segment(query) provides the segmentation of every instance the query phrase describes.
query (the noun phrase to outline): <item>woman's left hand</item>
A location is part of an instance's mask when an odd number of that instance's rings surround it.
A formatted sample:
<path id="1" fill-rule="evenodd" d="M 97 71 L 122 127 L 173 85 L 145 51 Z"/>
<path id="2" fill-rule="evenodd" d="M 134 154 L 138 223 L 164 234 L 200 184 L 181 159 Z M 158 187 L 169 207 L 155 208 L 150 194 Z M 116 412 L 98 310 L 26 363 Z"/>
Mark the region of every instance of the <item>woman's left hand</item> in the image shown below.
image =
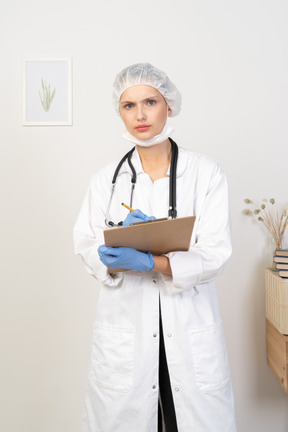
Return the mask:
<path id="1" fill-rule="evenodd" d="M 153 270 L 154 266 L 154 262 L 152 254 L 150 252 L 146 253 L 140 252 L 135 249 L 126 247 L 120 247 L 116 248 L 110 247 L 106 247 L 105 245 L 101 245 L 98 249 L 98 252 L 101 262 L 109 268 L 113 269 L 117 268 L 121 268 L 143 272 Z"/>

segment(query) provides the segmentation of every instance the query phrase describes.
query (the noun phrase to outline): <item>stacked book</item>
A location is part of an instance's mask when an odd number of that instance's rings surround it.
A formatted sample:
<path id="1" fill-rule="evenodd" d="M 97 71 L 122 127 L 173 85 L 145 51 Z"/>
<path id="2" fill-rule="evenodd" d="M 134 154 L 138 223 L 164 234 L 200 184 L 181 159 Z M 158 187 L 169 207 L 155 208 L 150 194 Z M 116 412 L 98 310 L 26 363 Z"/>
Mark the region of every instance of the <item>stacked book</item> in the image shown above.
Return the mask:
<path id="1" fill-rule="evenodd" d="M 284 278 L 288 278 L 288 250 L 276 250 L 275 253 L 274 257 L 274 261 L 276 264 L 276 268 L 278 271 L 279 276 L 283 277 Z"/>

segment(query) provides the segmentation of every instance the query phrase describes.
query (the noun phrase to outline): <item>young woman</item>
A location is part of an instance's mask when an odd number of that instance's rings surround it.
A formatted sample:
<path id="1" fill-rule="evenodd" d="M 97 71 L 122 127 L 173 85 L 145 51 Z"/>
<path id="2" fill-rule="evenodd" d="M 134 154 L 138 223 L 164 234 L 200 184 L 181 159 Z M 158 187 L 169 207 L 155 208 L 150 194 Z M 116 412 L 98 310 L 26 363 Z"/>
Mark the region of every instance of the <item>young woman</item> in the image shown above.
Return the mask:
<path id="1" fill-rule="evenodd" d="M 94 175 L 74 229 L 75 250 L 83 259 L 88 272 L 99 281 L 91 361 L 88 382 L 83 432 L 192 432 L 236 432 L 232 391 L 227 357 L 214 280 L 220 275 L 231 252 L 228 199 L 226 178 L 218 164 L 205 156 L 179 148 L 170 137 L 172 130 L 166 120 L 178 114 L 181 106 L 181 95 L 166 74 L 147 63 L 130 66 L 119 73 L 115 79 L 113 97 L 116 110 L 127 128 L 123 136 L 135 145 L 121 166 L 113 162 Z M 188 252 L 172 252 L 162 256 L 153 256 L 150 252 L 143 253 L 131 248 L 112 248 L 104 246 L 103 231 L 123 220 L 124 227 L 136 221 L 175 216 L 197 216 Z M 130 212 L 120 205 L 123 201 L 138 210 Z M 118 268 L 124 268 L 129 271 L 112 272 Z"/>

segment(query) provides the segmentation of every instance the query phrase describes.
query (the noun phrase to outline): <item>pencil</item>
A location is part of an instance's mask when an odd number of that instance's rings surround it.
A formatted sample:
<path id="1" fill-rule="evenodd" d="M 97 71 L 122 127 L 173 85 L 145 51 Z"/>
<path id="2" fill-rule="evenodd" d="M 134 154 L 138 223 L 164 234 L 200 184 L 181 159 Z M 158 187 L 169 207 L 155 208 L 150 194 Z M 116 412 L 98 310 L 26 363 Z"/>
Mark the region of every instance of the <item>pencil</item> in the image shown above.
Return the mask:
<path id="1" fill-rule="evenodd" d="M 127 205 L 123 203 L 120 204 L 129 210 L 132 211 L 134 211 L 133 208 L 132 208 Z"/>

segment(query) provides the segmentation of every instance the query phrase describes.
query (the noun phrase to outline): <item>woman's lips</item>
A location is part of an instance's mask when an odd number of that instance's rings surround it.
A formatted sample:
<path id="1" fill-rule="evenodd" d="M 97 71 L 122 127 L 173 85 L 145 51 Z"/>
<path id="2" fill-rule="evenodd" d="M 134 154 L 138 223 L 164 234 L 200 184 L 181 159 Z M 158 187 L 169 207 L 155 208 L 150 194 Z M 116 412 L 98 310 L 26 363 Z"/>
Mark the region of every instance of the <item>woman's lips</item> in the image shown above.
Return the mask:
<path id="1" fill-rule="evenodd" d="M 137 131 L 143 132 L 147 131 L 150 127 L 150 125 L 140 125 L 135 128 Z"/>

